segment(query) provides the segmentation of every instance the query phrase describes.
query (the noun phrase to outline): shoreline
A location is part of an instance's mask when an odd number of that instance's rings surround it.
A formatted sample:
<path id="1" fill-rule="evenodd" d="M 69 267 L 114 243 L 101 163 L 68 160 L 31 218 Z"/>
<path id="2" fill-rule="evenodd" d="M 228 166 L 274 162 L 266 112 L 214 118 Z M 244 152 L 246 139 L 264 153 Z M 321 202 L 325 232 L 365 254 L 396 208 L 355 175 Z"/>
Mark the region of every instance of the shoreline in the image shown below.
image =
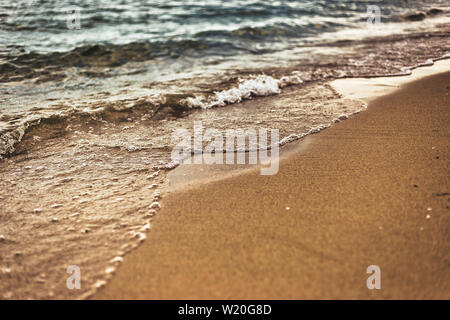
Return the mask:
<path id="1" fill-rule="evenodd" d="M 264 178 L 251 170 L 222 180 L 203 181 L 195 187 L 167 194 L 147 240 L 137 249 L 129 254 L 111 281 L 94 295 L 94 299 L 112 298 L 163 299 L 269 298 L 282 299 L 372 298 L 405 299 L 428 298 L 449 299 L 448 263 L 449 259 L 448 221 L 445 195 L 448 187 L 446 160 L 448 156 L 448 110 L 445 106 L 446 86 L 450 77 L 448 72 L 414 81 L 393 92 L 370 101 L 368 110 L 321 132 L 294 143 L 302 149 L 281 160 L 279 174 Z M 372 264 L 379 264 L 382 272 L 382 290 L 371 291 L 365 288 L 366 267 Z"/>
<path id="2" fill-rule="evenodd" d="M 392 94 L 402 86 L 415 81 L 422 79 L 426 77 L 445 72 L 450 71 L 450 58 L 443 58 L 436 60 L 431 65 L 421 66 L 412 69 L 411 74 L 407 75 L 376 77 L 354 78 L 347 78 L 334 80 L 330 83 L 332 87 L 347 98 L 352 99 L 359 99 L 368 103 L 382 96 Z"/>
<path id="3" fill-rule="evenodd" d="M 382 96 L 392 94 L 402 86 L 425 77 L 448 71 L 450 71 L 450 58 L 437 60 L 432 65 L 419 67 L 413 69 L 410 75 L 360 78 L 349 78 L 337 79 L 329 82 L 330 86 L 345 98 L 358 101 L 362 101 L 362 104 L 367 106 L 372 101 Z M 221 180 L 245 173 L 260 169 L 260 166 L 250 165 L 246 164 L 242 165 L 207 165 L 203 164 L 194 166 L 181 164 L 173 170 L 168 172 L 168 185 L 164 189 L 165 192 L 174 192 L 190 188 L 194 188 L 200 184 Z M 280 147 L 280 160 L 305 149 L 310 142 L 307 138 L 308 134 L 301 138 L 288 142 Z M 366 111 L 365 109 L 349 115 L 351 117 L 355 114 Z M 332 124 L 319 131 L 331 128 Z"/>

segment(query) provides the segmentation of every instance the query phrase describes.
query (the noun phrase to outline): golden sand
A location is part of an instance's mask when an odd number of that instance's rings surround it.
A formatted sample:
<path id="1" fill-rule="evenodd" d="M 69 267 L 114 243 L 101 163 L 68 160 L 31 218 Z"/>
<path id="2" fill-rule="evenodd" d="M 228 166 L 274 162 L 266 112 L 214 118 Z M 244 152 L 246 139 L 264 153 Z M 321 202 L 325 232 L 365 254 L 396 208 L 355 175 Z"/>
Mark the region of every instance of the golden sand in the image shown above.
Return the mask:
<path id="1" fill-rule="evenodd" d="M 137 250 L 126 256 L 124 263 L 108 285 L 97 293 L 93 298 L 182 299 L 305 299 L 358 299 L 385 298 L 389 299 L 450 298 L 450 255 L 449 172 L 450 72 L 421 79 L 403 86 L 392 94 L 372 100 L 367 110 L 297 143 L 298 151 L 281 160 L 279 174 L 262 177 L 257 169 L 170 193 L 162 202 L 163 207 L 154 222 L 148 238 Z M 366 286 L 368 265 L 378 265 L 381 270 L 381 290 L 369 290 Z"/>

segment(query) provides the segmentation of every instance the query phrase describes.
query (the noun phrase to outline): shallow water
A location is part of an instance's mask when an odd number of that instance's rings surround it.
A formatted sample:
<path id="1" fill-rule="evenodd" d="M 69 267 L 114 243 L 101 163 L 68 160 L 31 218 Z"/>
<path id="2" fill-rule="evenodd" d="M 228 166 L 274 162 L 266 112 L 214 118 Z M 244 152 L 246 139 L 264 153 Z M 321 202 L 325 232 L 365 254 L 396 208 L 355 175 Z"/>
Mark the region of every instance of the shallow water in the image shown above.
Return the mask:
<path id="1" fill-rule="evenodd" d="M 192 129 L 194 121 L 202 121 L 204 127 L 222 131 L 235 128 L 278 129 L 285 141 L 296 139 L 316 128 L 326 128 L 339 117 L 364 110 L 363 102 L 344 99 L 327 84 L 328 80 L 345 77 L 407 74 L 413 68 L 450 55 L 450 19 L 444 1 L 410 2 L 380 1 L 213 1 L 200 5 L 192 1 L 81 1 L 81 30 L 68 30 L 65 21 L 68 2 L 30 0 L 13 7 L 9 1 L 0 1 L 0 93 L 0 164 L 0 295 L 6 298 L 76 298 L 88 296 L 113 274 L 123 255 L 143 241 L 155 212 L 148 207 L 160 197 L 154 192 L 163 188 L 166 182 L 166 171 L 171 168 L 172 132 L 179 128 Z M 70 291 L 65 284 L 68 265 L 79 265 L 82 272 L 82 290 Z M 368 28 L 367 21 L 367 3 L 380 5 L 383 13 L 381 24 Z M 409 13 L 425 12 L 419 21 L 410 21 Z M 444 11 L 435 14 L 430 8 L 440 8 Z"/>
<path id="2" fill-rule="evenodd" d="M 251 0 L 215 1 L 199 4 L 194 1 L 119 1 L 87 0 L 76 2 L 80 12 L 80 29 L 69 29 L 67 23 L 72 1 L 59 1 L 22 0 L 17 2 L 1 1 L 0 48 L 0 156 L 12 153 L 28 127 L 41 119 L 56 115 L 65 119 L 68 115 L 103 112 L 111 108 L 123 110 L 144 104 L 152 111 L 162 104 L 171 104 L 177 117 L 193 108 L 215 107 L 238 102 L 245 98 L 275 94 L 280 91 L 269 87 L 263 81 L 243 90 L 226 91 L 263 74 L 282 81 L 278 87 L 303 82 L 350 76 L 369 76 L 408 73 L 411 68 L 449 53 L 450 14 L 445 1 L 257 1 Z M 369 5 L 379 6 L 381 14 L 379 24 L 368 24 L 369 15 L 367 9 Z"/>

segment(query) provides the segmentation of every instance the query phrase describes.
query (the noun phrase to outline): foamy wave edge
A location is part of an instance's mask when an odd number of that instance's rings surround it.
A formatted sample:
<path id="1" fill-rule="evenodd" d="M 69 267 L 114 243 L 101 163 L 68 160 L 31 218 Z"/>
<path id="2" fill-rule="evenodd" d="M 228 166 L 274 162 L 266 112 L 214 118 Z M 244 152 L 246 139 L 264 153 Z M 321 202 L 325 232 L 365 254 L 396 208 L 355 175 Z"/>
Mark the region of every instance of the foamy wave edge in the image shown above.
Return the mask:
<path id="1" fill-rule="evenodd" d="M 215 97 L 211 99 L 207 99 L 203 97 L 190 97 L 181 99 L 177 103 L 187 109 L 206 109 L 216 107 L 222 107 L 231 104 L 238 103 L 246 99 L 250 99 L 253 97 L 275 95 L 280 93 L 282 88 L 290 85 L 299 84 L 303 82 L 298 75 L 294 74 L 277 79 L 264 75 L 260 75 L 248 80 L 240 80 L 239 86 L 230 89 L 215 93 Z M 65 112 L 50 114 L 45 117 L 30 119 L 19 125 L 10 131 L 0 132 L 0 161 L 6 156 L 12 154 L 16 149 L 16 145 L 21 142 L 28 129 L 32 127 L 37 126 L 43 121 L 53 118 L 57 118 L 64 120 L 78 116 L 84 116 L 97 117 L 108 111 L 124 111 L 132 109 L 135 105 L 125 103 L 120 107 L 111 106 L 99 107 L 94 109 L 86 108 L 79 110 L 73 108 Z M 167 97 L 162 94 L 157 96 L 151 96 L 143 98 L 147 104 L 158 106 L 167 104 Z M 142 104 L 142 100 L 134 104 Z"/>
<path id="2" fill-rule="evenodd" d="M 283 88 L 293 85 L 298 85 L 304 82 L 301 78 L 298 71 L 293 71 L 290 75 L 284 76 L 279 79 L 266 75 L 258 75 L 246 80 L 241 80 L 238 86 L 223 91 L 215 92 L 213 97 L 196 96 L 179 99 L 178 104 L 188 109 L 208 109 L 218 107 L 222 107 L 237 103 L 257 97 L 262 97 L 280 94 Z M 107 111 L 121 111 L 134 108 L 133 104 L 126 105 L 119 108 L 107 106 L 93 109 L 85 108 L 82 110 L 77 110 L 73 109 L 66 112 L 49 115 L 38 119 L 33 119 L 21 124 L 12 130 L 0 133 L 0 161 L 9 155 L 13 154 L 16 149 L 17 144 L 21 142 L 24 136 L 29 128 L 38 125 L 44 120 L 56 117 L 63 119 L 68 119 L 75 116 L 87 115 L 92 117 L 96 117 Z M 368 78 L 375 77 L 404 76 L 410 75 L 414 69 L 421 67 L 433 65 L 436 61 L 450 59 L 450 53 L 437 58 L 431 58 L 424 62 L 410 67 L 404 67 L 401 73 L 389 74 L 376 74 L 363 76 Z M 162 94 L 158 96 L 151 96 L 142 98 L 148 103 L 155 105 L 164 105 L 168 99 Z M 347 75 L 343 74 L 338 78 L 347 78 Z M 169 170 L 173 167 L 169 165 Z"/>
<path id="3" fill-rule="evenodd" d="M 230 89 L 214 93 L 214 97 L 207 99 L 203 97 L 190 97 L 186 99 L 187 105 L 192 108 L 198 108 L 207 109 L 215 107 L 222 107 L 231 104 L 242 102 L 243 100 L 250 99 L 253 97 L 259 97 L 279 94 L 282 88 L 291 85 L 297 85 L 303 83 L 303 81 L 300 77 L 298 72 L 294 71 L 291 75 L 281 77 L 280 79 L 276 79 L 270 76 L 264 75 L 259 75 L 247 80 L 241 80 L 238 86 Z"/>

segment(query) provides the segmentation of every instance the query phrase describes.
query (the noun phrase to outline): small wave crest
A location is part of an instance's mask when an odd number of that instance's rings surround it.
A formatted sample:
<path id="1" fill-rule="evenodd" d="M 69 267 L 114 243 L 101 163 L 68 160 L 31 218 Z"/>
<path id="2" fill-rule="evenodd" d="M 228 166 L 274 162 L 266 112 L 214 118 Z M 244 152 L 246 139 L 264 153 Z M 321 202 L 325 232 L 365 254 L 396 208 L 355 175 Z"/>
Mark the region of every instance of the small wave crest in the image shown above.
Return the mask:
<path id="1" fill-rule="evenodd" d="M 12 129 L 0 131 L 0 158 L 14 153 L 16 149 L 16 145 L 21 142 L 25 134 L 30 128 L 39 126 L 40 124 L 50 122 L 79 121 L 86 117 L 95 118 L 105 118 L 110 121 L 120 121 L 120 118 L 129 116 L 126 114 L 135 113 L 140 111 L 150 119 L 157 115 L 157 120 L 166 119 L 173 116 L 179 117 L 193 109 L 207 109 L 215 107 L 221 107 L 255 97 L 260 97 L 279 94 L 282 88 L 291 85 L 303 83 L 300 76 L 294 73 L 288 76 L 284 76 L 278 79 L 265 75 L 258 75 L 246 80 L 241 79 L 239 85 L 235 87 L 214 93 L 213 97 L 208 98 L 201 96 L 195 96 L 193 97 L 189 94 L 163 94 L 139 98 L 130 100 L 126 99 L 112 102 L 101 101 L 76 108 L 71 107 L 66 110 L 55 113 L 42 116 L 34 116 L 31 118 L 26 118 Z"/>
<path id="2" fill-rule="evenodd" d="M 22 119 L 19 123 L 4 129 L 0 130 L 0 160 L 5 157 L 14 154 L 18 145 L 24 137 L 32 128 L 36 129 L 45 124 L 59 127 L 63 124 L 82 123 L 88 119 L 114 123 L 115 122 L 122 122 L 131 117 L 135 117 L 143 115 L 150 118 L 156 114 L 161 106 L 167 102 L 167 97 L 155 96 L 150 96 L 134 99 L 126 99 L 115 101 L 103 101 L 89 104 L 84 106 L 70 107 L 54 113 L 38 114 L 31 115 Z"/>
<path id="3" fill-rule="evenodd" d="M 260 75 L 248 80 L 240 80 L 240 84 L 236 87 L 224 91 L 216 92 L 212 98 L 196 97 L 190 97 L 186 99 L 188 106 L 192 108 L 198 108 L 207 109 L 215 107 L 221 107 L 230 104 L 238 103 L 246 99 L 249 99 L 253 97 L 260 97 L 278 94 L 282 91 L 280 89 L 289 85 L 300 84 L 303 82 L 299 75 L 293 74 L 288 76 L 284 76 L 280 79 L 276 79 L 270 76 L 264 75 Z"/>

